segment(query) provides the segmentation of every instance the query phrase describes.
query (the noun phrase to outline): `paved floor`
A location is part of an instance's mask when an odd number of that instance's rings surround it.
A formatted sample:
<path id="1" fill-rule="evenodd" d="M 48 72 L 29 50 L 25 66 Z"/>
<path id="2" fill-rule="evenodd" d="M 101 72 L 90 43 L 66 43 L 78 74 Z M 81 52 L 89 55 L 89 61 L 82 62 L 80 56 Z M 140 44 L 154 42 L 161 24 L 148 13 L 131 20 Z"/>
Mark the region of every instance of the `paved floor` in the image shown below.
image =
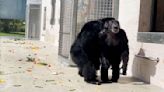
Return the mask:
<path id="1" fill-rule="evenodd" d="M 59 57 L 57 54 L 57 48 L 54 46 L 42 42 L 25 40 L 2 40 L 1 38 L 0 43 L 0 92 L 164 92 L 164 90 L 158 87 L 144 83 L 127 76 L 121 76 L 121 77 L 118 83 L 105 84 L 99 85 L 93 85 L 85 83 L 82 78 L 77 75 L 77 68 L 68 67 L 66 62 L 69 62 L 63 58 Z"/>

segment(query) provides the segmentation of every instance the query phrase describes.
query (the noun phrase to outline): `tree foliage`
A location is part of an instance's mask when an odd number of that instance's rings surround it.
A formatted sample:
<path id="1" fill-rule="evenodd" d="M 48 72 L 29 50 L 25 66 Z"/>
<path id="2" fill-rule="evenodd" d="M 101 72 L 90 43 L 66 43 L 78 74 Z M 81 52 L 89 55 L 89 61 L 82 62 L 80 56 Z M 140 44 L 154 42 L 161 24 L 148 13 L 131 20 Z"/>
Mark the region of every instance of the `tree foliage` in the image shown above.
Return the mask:
<path id="1" fill-rule="evenodd" d="M 11 19 L 13 20 L 9 19 L 0 19 L 0 32 L 10 33 L 13 32 L 24 32 L 25 30 L 25 24 L 24 20 L 15 20 Z"/>

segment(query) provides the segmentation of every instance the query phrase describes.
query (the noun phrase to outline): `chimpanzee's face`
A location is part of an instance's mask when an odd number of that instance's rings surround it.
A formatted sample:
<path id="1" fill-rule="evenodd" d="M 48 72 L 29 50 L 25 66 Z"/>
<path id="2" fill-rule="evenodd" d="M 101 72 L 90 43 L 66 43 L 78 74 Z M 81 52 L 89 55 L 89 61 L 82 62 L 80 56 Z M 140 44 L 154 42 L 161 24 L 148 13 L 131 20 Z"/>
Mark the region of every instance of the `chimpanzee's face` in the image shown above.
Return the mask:
<path id="1" fill-rule="evenodd" d="M 112 26 L 111 31 L 114 33 L 118 33 L 120 28 L 118 21 L 113 21 L 112 25 L 110 26 Z"/>
<path id="2" fill-rule="evenodd" d="M 100 31 L 99 36 L 99 38 L 103 40 L 104 42 L 105 40 L 105 44 L 107 44 L 109 46 L 113 45 L 114 46 L 118 44 L 119 43 L 119 39 L 118 41 L 116 36 L 115 38 L 115 34 L 119 33 L 120 29 L 119 22 L 116 20 L 108 20 L 110 21 L 106 21 L 104 24 L 104 28 Z"/>
<path id="3" fill-rule="evenodd" d="M 104 25 L 104 27 L 106 30 L 107 31 L 111 31 L 113 33 L 118 33 L 120 29 L 120 26 L 118 21 L 116 20 L 109 20 L 111 21 L 106 21 Z"/>

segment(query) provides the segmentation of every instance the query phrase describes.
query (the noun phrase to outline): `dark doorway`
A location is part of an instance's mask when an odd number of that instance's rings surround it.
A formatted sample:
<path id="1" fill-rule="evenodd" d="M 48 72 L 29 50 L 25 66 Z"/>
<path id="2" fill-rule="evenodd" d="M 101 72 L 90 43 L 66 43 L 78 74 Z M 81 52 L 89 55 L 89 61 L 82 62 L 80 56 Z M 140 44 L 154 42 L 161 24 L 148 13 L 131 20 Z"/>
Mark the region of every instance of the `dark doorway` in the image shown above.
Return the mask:
<path id="1" fill-rule="evenodd" d="M 153 30 L 156 32 L 164 32 L 164 0 L 154 0 L 154 19 L 153 23 L 154 21 L 154 26 Z"/>
<path id="2" fill-rule="evenodd" d="M 39 5 L 30 5 L 29 17 L 29 21 L 28 26 L 29 24 L 28 29 L 29 29 L 28 33 L 28 37 L 29 39 L 38 40 L 40 39 L 40 14 L 41 16 L 40 12 L 41 14 L 40 10 L 41 12 L 41 6 Z"/>

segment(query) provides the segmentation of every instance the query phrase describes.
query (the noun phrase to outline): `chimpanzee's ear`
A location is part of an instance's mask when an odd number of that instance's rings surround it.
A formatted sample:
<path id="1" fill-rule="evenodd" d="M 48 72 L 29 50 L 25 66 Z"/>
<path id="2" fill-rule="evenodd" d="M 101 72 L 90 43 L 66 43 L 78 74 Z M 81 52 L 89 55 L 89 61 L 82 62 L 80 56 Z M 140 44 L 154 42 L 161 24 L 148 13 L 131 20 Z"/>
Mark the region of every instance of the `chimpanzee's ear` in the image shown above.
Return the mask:
<path id="1" fill-rule="evenodd" d="M 118 20 L 116 20 L 116 24 L 117 23 L 119 28 L 120 28 L 120 24 Z"/>

